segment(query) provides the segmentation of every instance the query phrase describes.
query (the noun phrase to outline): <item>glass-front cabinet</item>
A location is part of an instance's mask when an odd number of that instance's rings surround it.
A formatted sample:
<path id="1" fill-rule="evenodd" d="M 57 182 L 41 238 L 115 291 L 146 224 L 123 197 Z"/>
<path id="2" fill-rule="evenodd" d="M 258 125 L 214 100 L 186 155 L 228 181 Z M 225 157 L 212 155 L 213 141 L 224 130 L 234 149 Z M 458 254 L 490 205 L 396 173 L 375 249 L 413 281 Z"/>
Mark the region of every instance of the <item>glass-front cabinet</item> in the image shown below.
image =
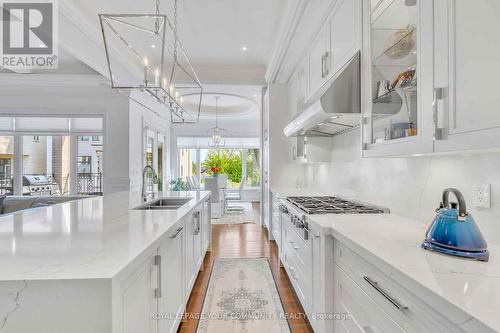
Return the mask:
<path id="1" fill-rule="evenodd" d="M 429 152 L 433 151 L 432 123 L 433 83 L 432 72 L 433 60 L 432 17 L 432 1 L 420 0 L 365 0 L 364 4 L 363 59 L 363 72 L 365 76 L 363 80 L 363 155 L 367 157 L 374 156 L 409 155 L 417 153 Z"/>

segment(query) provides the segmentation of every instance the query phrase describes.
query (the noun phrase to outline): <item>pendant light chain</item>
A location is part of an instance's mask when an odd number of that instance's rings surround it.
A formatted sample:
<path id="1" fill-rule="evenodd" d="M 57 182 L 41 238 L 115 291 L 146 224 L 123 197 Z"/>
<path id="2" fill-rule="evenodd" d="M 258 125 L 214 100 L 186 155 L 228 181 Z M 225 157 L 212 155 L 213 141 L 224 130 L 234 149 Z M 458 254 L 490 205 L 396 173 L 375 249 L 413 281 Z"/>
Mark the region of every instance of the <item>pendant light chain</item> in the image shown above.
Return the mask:
<path id="1" fill-rule="evenodd" d="M 156 8 L 156 12 L 155 13 L 157 17 L 156 16 L 155 25 L 155 29 L 156 35 L 159 35 L 160 25 L 160 16 L 159 18 L 160 12 L 160 0 L 156 0 L 155 3 Z"/>
<path id="2" fill-rule="evenodd" d="M 174 37 L 174 62 L 178 63 L 177 62 L 177 48 L 178 38 L 177 34 L 178 30 L 177 22 L 178 18 L 178 0 L 174 0 L 174 25 L 173 29 Z M 158 1 L 160 0 L 156 0 Z"/>

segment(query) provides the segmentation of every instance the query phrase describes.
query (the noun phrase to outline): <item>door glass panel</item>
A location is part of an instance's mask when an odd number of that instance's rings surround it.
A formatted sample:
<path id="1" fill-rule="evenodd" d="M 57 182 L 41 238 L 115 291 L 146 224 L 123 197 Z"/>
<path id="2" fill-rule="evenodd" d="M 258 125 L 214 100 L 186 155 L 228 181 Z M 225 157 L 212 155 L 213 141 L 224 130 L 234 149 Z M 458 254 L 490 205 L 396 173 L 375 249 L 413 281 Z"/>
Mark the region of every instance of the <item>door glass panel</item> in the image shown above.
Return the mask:
<path id="1" fill-rule="evenodd" d="M 158 149 L 157 153 L 158 163 L 158 172 L 157 170 L 158 176 L 158 188 L 160 191 L 163 190 L 164 164 L 164 150 L 163 146 L 164 146 L 163 142 L 158 142 Z"/>
<path id="2" fill-rule="evenodd" d="M 12 195 L 13 193 L 14 162 L 14 136 L 0 136 L 0 194 Z"/>
<path id="3" fill-rule="evenodd" d="M 417 41 L 418 15 L 418 0 L 372 0 L 371 31 L 372 96 L 372 143 L 403 138 L 417 135 L 417 76 L 418 72 L 417 65 L 418 48 Z"/>
<path id="4" fill-rule="evenodd" d="M 70 136 L 46 136 L 30 135 L 22 137 L 23 150 L 23 168 L 22 172 L 23 178 L 23 195 L 65 195 L 69 194 L 70 172 Z"/>
<path id="5" fill-rule="evenodd" d="M 77 150 L 78 154 L 77 165 L 77 193 L 84 195 L 102 195 L 103 191 L 103 136 L 77 136 Z"/>

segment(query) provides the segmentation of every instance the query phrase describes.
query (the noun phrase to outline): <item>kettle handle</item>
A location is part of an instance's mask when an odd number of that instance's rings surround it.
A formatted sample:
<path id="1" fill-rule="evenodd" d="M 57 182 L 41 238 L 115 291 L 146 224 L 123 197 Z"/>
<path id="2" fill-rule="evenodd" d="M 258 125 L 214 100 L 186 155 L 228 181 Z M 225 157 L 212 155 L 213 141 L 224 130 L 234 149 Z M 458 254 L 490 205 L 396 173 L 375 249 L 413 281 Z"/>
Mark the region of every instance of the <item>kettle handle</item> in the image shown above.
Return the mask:
<path id="1" fill-rule="evenodd" d="M 452 188 L 448 188 L 444 190 L 442 197 L 443 206 L 446 208 L 450 207 L 449 206 L 449 194 L 450 192 L 454 194 L 458 201 L 459 215 L 459 217 L 465 218 L 463 217 L 467 216 L 466 205 L 465 200 L 462 194 L 458 189 Z"/>

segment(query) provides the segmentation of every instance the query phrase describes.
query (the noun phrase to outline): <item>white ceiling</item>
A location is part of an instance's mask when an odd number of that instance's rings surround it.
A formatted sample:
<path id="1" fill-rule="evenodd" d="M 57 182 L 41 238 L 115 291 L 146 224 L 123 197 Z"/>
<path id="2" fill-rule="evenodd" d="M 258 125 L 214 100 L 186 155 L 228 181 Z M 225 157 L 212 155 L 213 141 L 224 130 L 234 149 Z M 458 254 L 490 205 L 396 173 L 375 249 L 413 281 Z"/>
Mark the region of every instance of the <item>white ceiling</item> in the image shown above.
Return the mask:
<path id="1" fill-rule="evenodd" d="M 267 64 L 270 58 L 274 41 L 281 25 L 283 13 L 287 5 L 288 0 L 219 0 L 215 1 L 197 0 L 178 0 L 178 21 L 179 37 L 194 64 L 220 63 Z M 117 14 L 138 13 L 154 13 L 155 8 L 153 0 L 142 1 L 132 0 L 74 0 L 81 11 L 98 25 L 97 13 Z M 172 21 L 173 5 L 173 0 L 160 0 L 160 14 L 165 13 Z M 247 50 L 242 50 L 242 46 L 246 46 Z"/>

